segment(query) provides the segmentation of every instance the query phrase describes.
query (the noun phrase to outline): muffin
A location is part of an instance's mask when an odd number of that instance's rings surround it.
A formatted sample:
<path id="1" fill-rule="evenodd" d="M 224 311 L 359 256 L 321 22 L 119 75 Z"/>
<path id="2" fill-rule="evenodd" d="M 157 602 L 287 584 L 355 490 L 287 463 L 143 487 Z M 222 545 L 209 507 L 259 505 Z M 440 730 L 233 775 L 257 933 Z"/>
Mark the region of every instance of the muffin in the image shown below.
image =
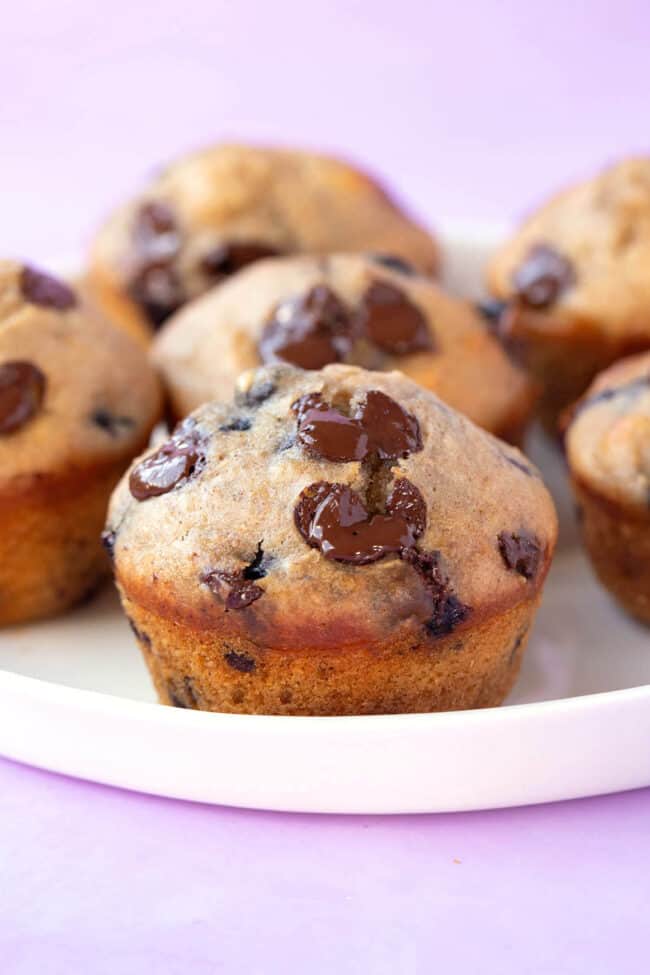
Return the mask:
<path id="1" fill-rule="evenodd" d="M 556 542 L 556 510 L 536 470 L 518 451 L 486 433 L 400 373 L 373 373 L 349 365 L 331 365 L 314 373 L 279 364 L 243 374 L 232 403 L 207 403 L 183 421 L 167 442 L 138 459 L 111 499 L 107 530 L 113 539 L 116 578 L 125 610 L 163 704 L 214 711 L 276 714 L 323 715 L 411 712 L 487 707 L 501 702 L 515 680 Z"/>
<path id="2" fill-rule="evenodd" d="M 650 158 L 625 160 L 591 180 L 561 193 L 528 219 L 510 242 L 499 250 L 489 266 L 488 281 L 492 294 L 505 305 L 499 309 L 497 330 L 522 358 L 544 387 L 540 408 L 547 427 L 554 427 L 559 411 L 577 399 L 597 373 L 619 358 L 650 347 Z"/>
<path id="3" fill-rule="evenodd" d="M 623 360 L 599 375 L 567 419 L 566 450 L 586 547 L 600 581 L 627 611 L 650 625 L 650 352 Z"/>
<path id="4" fill-rule="evenodd" d="M 186 302 L 253 261 L 269 255 L 372 250 L 402 257 L 428 273 L 438 267 L 438 248 L 431 236 L 407 217 L 381 186 L 366 174 L 341 161 L 304 152 L 220 144 L 177 161 L 160 174 L 141 195 L 116 211 L 98 235 L 91 253 L 88 282 L 96 301 L 114 320 L 143 339 Z"/>
<path id="5" fill-rule="evenodd" d="M 165 325 L 154 344 L 154 358 L 167 386 L 175 415 L 180 418 L 209 399 L 227 400 L 233 395 L 238 374 L 249 367 L 283 361 L 307 369 L 318 369 L 337 360 L 378 371 L 398 369 L 491 432 L 511 441 L 520 440 L 534 404 L 536 389 L 524 371 L 511 361 L 471 304 L 447 295 L 436 283 L 404 266 L 388 266 L 381 260 L 355 254 L 324 257 L 304 256 L 266 259 L 234 275 L 229 281 L 186 306 Z"/>
<path id="6" fill-rule="evenodd" d="M 94 319 L 80 308 L 76 294 L 67 284 L 31 267 L 8 261 L 0 262 L 0 455 L 2 474 L 0 481 L 0 624 L 4 625 L 61 612 L 90 593 L 110 567 L 99 541 L 110 493 L 132 457 L 143 449 L 162 406 L 159 386 L 142 350 L 127 335 Z"/>

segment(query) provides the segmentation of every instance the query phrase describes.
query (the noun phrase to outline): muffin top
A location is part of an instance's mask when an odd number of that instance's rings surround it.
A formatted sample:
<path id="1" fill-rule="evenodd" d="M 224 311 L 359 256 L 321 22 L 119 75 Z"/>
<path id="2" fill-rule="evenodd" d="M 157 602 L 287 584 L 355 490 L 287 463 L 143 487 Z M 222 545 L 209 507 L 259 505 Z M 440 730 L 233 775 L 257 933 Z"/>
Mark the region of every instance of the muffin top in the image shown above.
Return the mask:
<path id="1" fill-rule="evenodd" d="M 574 409 L 566 434 L 567 457 L 574 477 L 588 489 L 614 502 L 639 511 L 650 518 L 650 352 L 622 360 L 600 374 Z"/>
<path id="2" fill-rule="evenodd" d="M 526 312 L 528 327 L 552 328 L 560 331 L 582 324 L 618 342 L 625 341 L 631 348 L 650 339 L 650 162 L 650 157 L 623 161 L 590 180 L 562 192 L 530 217 L 511 240 L 497 252 L 488 270 L 488 282 L 493 294 L 504 300 L 515 299 L 520 309 Z"/>
<path id="3" fill-rule="evenodd" d="M 244 370 L 263 363 L 286 362 L 309 370 L 339 361 L 379 371 L 399 369 L 489 431 L 503 435 L 521 426 L 532 406 L 535 392 L 526 374 L 510 361 L 499 342 L 489 332 L 473 306 L 447 294 L 429 278 L 418 275 L 407 265 L 385 265 L 382 261 L 356 254 L 325 257 L 304 256 L 268 259 L 242 271 L 221 286 L 189 304 L 169 321 L 157 338 L 153 356 L 167 384 L 177 416 L 183 416 L 207 400 L 231 398 L 237 376 Z"/>
<path id="4" fill-rule="evenodd" d="M 160 386 L 143 352 L 128 336 L 94 317 L 83 308 L 75 291 L 67 284 L 35 268 L 10 261 L 0 262 L 0 455 L 3 487 L 14 491 L 24 478 L 33 484 L 44 475 L 70 476 L 77 469 L 114 464 L 119 459 L 125 460 L 141 449 L 161 410 Z"/>
<path id="5" fill-rule="evenodd" d="M 279 364 L 246 373 L 239 380 L 233 403 L 207 403 L 181 423 L 168 442 L 143 456 L 125 476 L 112 498 L 107 529 L 114 544 L 116 579 L 128 597 L 153 612 L 199 629 L 217 626 L 221 633 L 244 636 L 262 646 L 291 649 L 378 645 L 388 638 L 431 640 L 475 624 L 535 595 L 547 572 L 558 530 L 553 503 L 536 470 L 522 454 L 486 433 L 401 374 L 369 372 L 353 366 L 333 365 L 314 373 Z"/>
<path id="6" fill-rule="evenodd" d="M 172 163 L 140 196 L 116 211 L 98 236 L 91 256 L 90 278 L 101 288 L 108 280 L 115 288 L 128 294 L 154 328 L 184 303 L 251 262 L 270 255 L 303 252 L 325 253 L 340 250 L 374 250 L 403 256 L 425 271 L 436 270 L 439 250 L 430 235 L 410 220 L 378 184 L 365 174 L 339 160 L 303 152 L 220 144 Z"/>

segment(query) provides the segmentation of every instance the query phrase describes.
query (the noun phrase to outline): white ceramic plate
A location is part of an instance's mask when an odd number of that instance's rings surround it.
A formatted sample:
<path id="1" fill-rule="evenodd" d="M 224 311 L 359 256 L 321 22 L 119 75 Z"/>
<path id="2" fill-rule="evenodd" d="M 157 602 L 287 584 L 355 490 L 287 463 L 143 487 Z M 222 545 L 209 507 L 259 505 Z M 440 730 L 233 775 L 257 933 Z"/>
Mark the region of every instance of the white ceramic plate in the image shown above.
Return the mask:
<path id="1" fill-rule="evenodd" d="M 292 811 L 386 813 L 472 809 L 542 802 L 650 785 L 650 632 L 623 616 L 596 584 L 578 544 L 561 462 L 554 448 L 540 440 L 531 447 L 557 499 L 561 517 L 561 541 L 520 678 L 506 705 L 497 709 L 428 715 L 307 718 L 219 715 L 157 706 L 147 674 L 112 591 L 108 588 L 90 604 L 61 619 L 3 631 L 0 644 L 0 751 L 9 757 L 55 771 L 141 791 L 213 803 Z M 476 294 L 480 268 L 494 236 L 473 231 L 448 235 L 448 280 L 467 293 Z"/>

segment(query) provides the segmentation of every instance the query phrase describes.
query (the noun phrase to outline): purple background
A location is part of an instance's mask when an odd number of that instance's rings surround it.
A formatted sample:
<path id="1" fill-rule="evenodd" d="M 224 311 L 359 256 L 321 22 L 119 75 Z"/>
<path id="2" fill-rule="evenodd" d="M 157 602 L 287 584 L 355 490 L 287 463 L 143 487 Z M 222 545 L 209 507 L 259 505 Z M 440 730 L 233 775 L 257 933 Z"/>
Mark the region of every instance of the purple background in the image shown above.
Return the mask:
<path id="1" fill-rule="evenodd" d="M 0 92 L 2 251 L 45 261 L 79 253 L 100 215 L 156 165 L 178 151 L 224 135 L 310 145 L 344 152 L 377 168 L 427 220 L 507 221 L 549 190 L 623 153 L 648 149 L 650 19 L 646 2 L 526 3 L 301 2 L 155 2 L 114 4 L 21 0 L 3 11 Z M 453 972 L 641 972 L 649 944 L 648 928 L 650 791 L 513 811 L 390 819 L 286 816 L 211 808 L 137 796 L 68 780 L 0 761 L 0 967 L 9 975 L 40 973 L 244 972 L 379 973 L 413 972 L 453 966 Z"/>

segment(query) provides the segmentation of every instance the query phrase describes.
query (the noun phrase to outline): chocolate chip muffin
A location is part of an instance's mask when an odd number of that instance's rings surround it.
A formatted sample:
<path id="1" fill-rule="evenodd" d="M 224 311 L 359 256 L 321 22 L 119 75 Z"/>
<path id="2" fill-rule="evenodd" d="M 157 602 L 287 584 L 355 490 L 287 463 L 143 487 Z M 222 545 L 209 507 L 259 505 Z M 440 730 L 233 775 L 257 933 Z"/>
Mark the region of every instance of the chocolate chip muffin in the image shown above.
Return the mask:
<path id="1" fill-rule="evenodd" d="M 485 707 L 500 703 L 515 680 L 555 545 L 557 528 L 554 506 L 536 470 L 517 450 L 492 437 L 401 374 L 369 372 L 353 366 L 333 365 L 314 373 L 279 364 L 242 375 L 232 403 L 208 403 L 182 421 L 167 442 L 138 459 L 111 499 L 107 530 L 114 541 L 115 574 L 122 601 L 162 702 L 181 707 L 230 712 L 329 715 L 410 712 Z"/>
<path id="2" fill-rule="evenodd" d="M 338 361 L 376 370 L 398 369 L 485 428 L 508 440 L 520 440 L 534 404 L 536 389 L 524 371 L 513 364 L 470 303 L 448 296 L 431 278 L 418 275 L 410 266 L 358 255 L 340 255 L 322 258 L 311 256 L 267 259 L 239 272 L 223 285 L 184 307 L 160 332 L 154 347 L 154 359 L 164 377 L 176 416 L 181 418 L 206 400 L 231 398 L 237 377 L 243 370 L 264 363 L 287 362 L 310 371 Z"/>
<path id="3" fill-rule="evenodd" d="M 144 448 L 161 408 L 159 385 L 143 352 L 126 334 L 95 320 L 80 308 L 76 294 L 68 285 L 36 269 L 11 262 L 0 262 L 0 456 L 2 475 L 0 482 L 0 624 L 4 625 L 60 612 L 90 593 L 109 568 L 99 540 L 111 491 L 132 457 Z"/>
<path id="4" fill-rule="evenodd" d="M 173 163 L 139 197 L 117 210 L 100 233 L 92 251 L 88 279 L 94 298 L 114 320 L 141 337 L 149 334 L 181 306 L 248 264 L 268 255 L 372 250 L 400 256 L 426 272 L 436 271 L 439 251 L 432 237 L 410 219 L 371 177 L 339 160 L 303 152 L 221 144 Z"/>
<path id="5" fill-rule="evenodd" d="M 527 220 L 512 240 L 498 251 L 488 270 L 489 288 L 503 306 L 491 309 L 502 337 L 519 353 L 543 385 L 542 414 L 547 426 L 553 427 L 559 411 L 577 399 L 584 391 L 596 373 L 624 355 L 650 348 L 650 158 L 626 160 L 591 180 L 561 193 Z"/>
<path id="6" fill-rule="evenodd" d="M 628 612 L 650 625 L 650 352 L 623 360 L 599 375 L 567 419 L 566 447 L 574 491 L 578 502 L 584 541 L 599 579 Z"/>

